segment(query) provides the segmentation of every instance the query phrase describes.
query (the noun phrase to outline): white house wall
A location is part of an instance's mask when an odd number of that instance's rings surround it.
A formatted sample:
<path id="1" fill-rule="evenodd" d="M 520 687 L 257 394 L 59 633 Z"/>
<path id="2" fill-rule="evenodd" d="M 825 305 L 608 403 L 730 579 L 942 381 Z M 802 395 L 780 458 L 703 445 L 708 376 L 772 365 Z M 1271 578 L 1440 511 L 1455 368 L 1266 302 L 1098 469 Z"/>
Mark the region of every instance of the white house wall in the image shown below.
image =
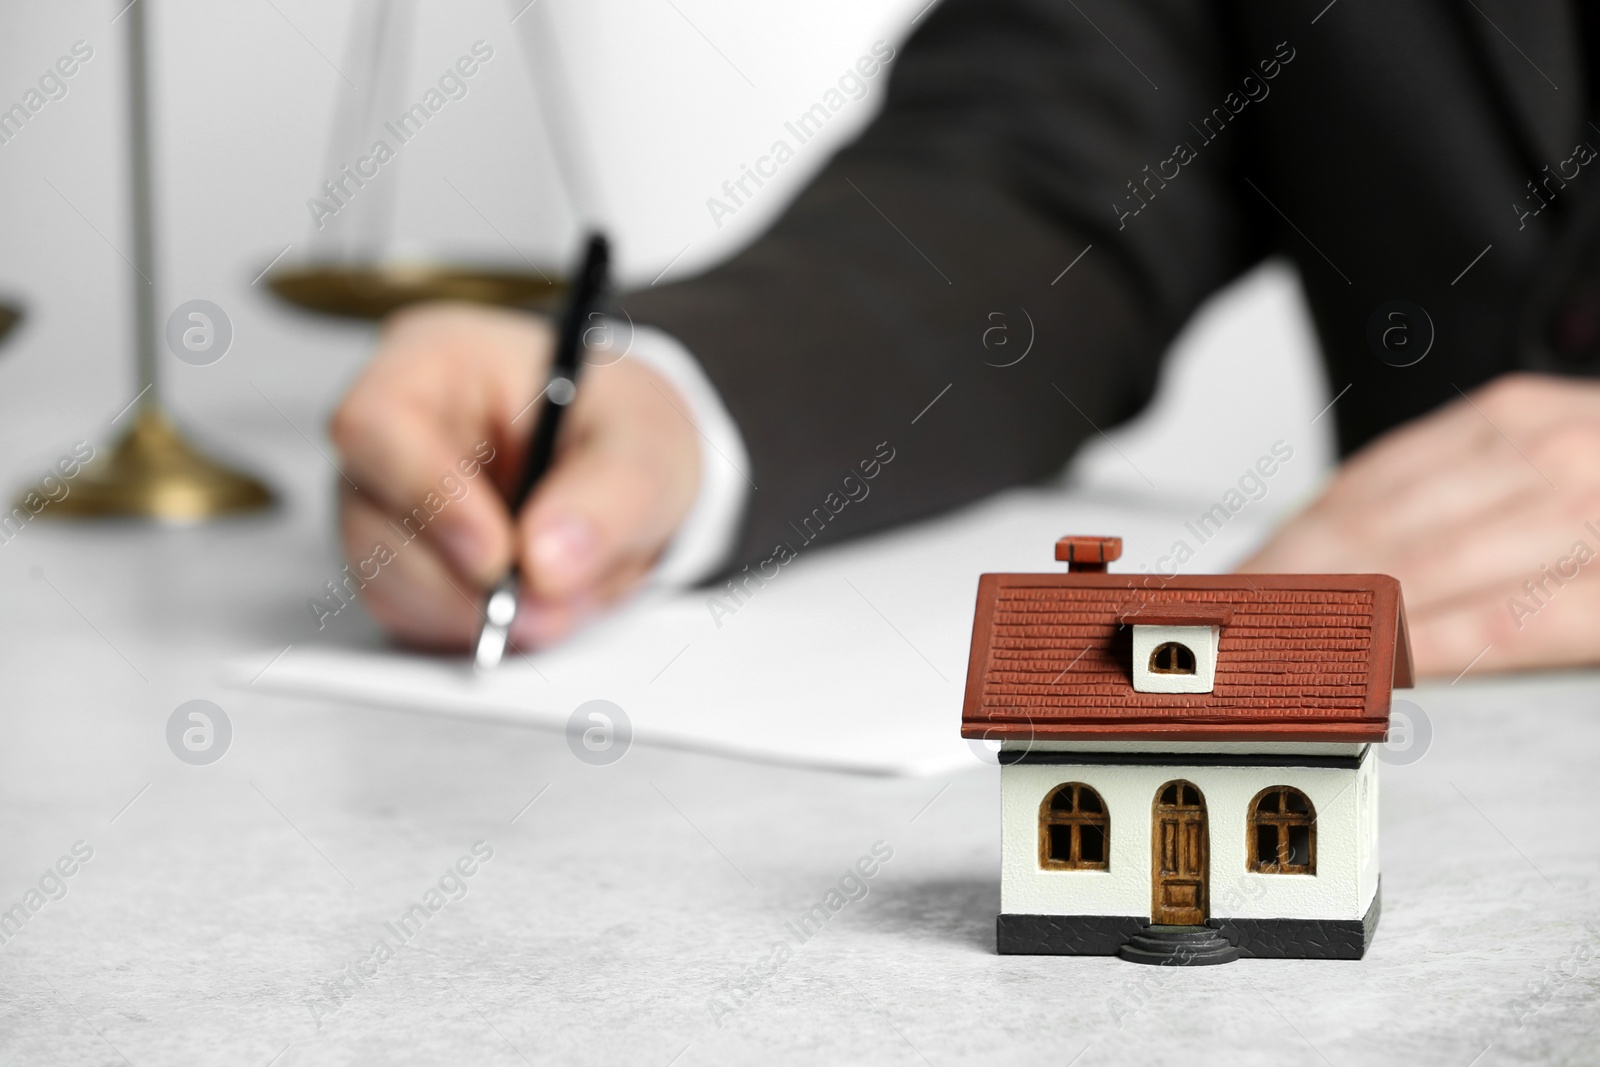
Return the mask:
<path id="1" fill-rule="evenodd" d="M 1357 772 L 1357 835 L 1358 899 L 1370 903 L 1377 891 L 1380 871 L 1378 841 L 1379 807 L 1378 800 L 1379 782 L 1377 750 L 1374 746 Z M 1319 817 L 1319 835 L 1321 822 Z"/>
<path id="2" fill-rule="evenodd" d="M 1150 916 L 1152 900 L 1152 808 L 1159 786 L 1183 778 L 1200 788 L 1205 800 L 1209 838 L 1209 915 L 1215 918 L 1361 919 L 1373 899 L 1378 875 L 1376 759 L 1370 750 L 1359 768 L 1017 764 L 1002 767 L 1002 911 L 1013 914 Z M 1062 871 L 1041 869 L 1038 857 L 1039 812 L 1042 801 L 1058 784 L 1083 781 L 1101 794 L 1111 821 L 1109 870 Z M 1264 788 L 1284 784 L 1305 792 L 1316 812 L 1316 875 L 1254 873 L 1247 870 L 1248 803 Z"/>

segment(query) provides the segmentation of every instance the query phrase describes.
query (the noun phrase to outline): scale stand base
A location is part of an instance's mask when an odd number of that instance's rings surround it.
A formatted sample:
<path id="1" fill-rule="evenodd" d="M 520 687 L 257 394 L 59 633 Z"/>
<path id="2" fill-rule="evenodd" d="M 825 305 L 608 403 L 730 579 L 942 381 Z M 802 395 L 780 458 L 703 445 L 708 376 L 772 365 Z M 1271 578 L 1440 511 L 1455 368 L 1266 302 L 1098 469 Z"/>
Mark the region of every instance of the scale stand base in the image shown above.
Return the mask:
<path id="1" fill-rule="evenodd" d="M 78 519 L 126 517 L 174 523 L 186 523 L 268 509 L 274 502 L 273 494 L 261 481 L 212 461 L 186 440 L 169 418 L 152 404 L 140 407 L 135 423 L 108 456 L 97 457 L 72 479 L 55 479 L 57 494 L 64 483 L 70 491 L 38 512 L 40 516 Z M 17 505 L 34 493 L 48 501 L 50 495 L 41 484 L 25 492 Z"/>

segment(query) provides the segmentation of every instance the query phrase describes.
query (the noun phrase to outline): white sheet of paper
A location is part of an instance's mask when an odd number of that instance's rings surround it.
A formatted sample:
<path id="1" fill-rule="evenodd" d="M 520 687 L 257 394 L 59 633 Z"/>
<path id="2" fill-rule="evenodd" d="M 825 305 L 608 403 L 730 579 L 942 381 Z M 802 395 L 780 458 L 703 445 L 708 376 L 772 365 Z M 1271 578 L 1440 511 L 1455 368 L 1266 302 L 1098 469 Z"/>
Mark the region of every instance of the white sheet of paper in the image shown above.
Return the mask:
<path id="1" fill-rule="evenodd" d="M 422 657 L 389 650 L 296 645 L 254 680 L 253 689 L 564 729 L 577 706 L 597 698 L 620 706 L 631 721 L 634 742 L 687 748 L 758 761 L 881 774 L 936 775 L 985 758 L 958 736 L 978 574 L 988 571 L 1056 571 L 1053 542 L 1065 533 L 1121 535 L 1125 557 L 1111 569 L 1139 572 L 1185 541 L 1196 555 L 1183 572 L 1226 571 L 1259 536 L 1264 518 L 1245 507 L 1218 533 L 1201 543 L 1191 515 L 1057 492 L 1016 491 L 935 522 L 825 550 L 807 548 L 763 585 L 752 579 L 740 602 L 714 589 L 645 597 L 555 649 L 507 661 L 494 671 L 478 675 L 467 660 Z M 243 686 L 260 670 L 260 657 L 239 663 L 229 679 Z M 872 507 L 871 497 L 851 506 Z"/>

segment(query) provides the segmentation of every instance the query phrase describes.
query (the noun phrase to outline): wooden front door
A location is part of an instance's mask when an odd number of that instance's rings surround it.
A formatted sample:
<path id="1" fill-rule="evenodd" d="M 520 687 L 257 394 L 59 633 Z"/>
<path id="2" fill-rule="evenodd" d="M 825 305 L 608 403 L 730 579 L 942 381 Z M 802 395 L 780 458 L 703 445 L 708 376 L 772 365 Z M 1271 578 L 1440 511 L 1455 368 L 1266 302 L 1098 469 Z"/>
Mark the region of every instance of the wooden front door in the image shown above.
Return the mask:
<path id="1" fill-rule="evenodd" d="M 1153 808 L 1152 922 L 1161 925 L 1203 925 L 1208 916 L 1208 831 L 1204 797 L 1195 785 L 1186 781 L 1178 780 L 1164 784 L 1157 792 Z"/>

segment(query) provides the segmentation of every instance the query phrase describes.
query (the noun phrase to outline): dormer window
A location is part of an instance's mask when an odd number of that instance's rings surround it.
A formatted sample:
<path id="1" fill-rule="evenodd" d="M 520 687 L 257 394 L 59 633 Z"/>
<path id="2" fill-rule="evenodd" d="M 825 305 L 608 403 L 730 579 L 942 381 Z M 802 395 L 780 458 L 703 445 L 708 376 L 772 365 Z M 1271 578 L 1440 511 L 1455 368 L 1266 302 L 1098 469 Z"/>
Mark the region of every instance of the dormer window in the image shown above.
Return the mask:
<path id="1" fill-rule="evenodd" d="M 1210 693 L 1213 687 L 1221 628 L 1231 620 L 1231 609 L 1225 605 L 1189 604 L 1165 605 L 1146 603 L 1124 609 L 1117 617 L 1118 622 L 1132 628 L 1132 659 L 1130 670 L 1134 691 L 1146 693 L 1194 694 Z"/>
<path id="2" fill-rule="evenodd" d="M 1183 675 L 1192 675 L 1196 673 L 1196 662 L 1194 652 L 1184 644 L 1169 641 L 1156 646 L 1150 656 L 1148 670 L 1154 674 Z"/>

